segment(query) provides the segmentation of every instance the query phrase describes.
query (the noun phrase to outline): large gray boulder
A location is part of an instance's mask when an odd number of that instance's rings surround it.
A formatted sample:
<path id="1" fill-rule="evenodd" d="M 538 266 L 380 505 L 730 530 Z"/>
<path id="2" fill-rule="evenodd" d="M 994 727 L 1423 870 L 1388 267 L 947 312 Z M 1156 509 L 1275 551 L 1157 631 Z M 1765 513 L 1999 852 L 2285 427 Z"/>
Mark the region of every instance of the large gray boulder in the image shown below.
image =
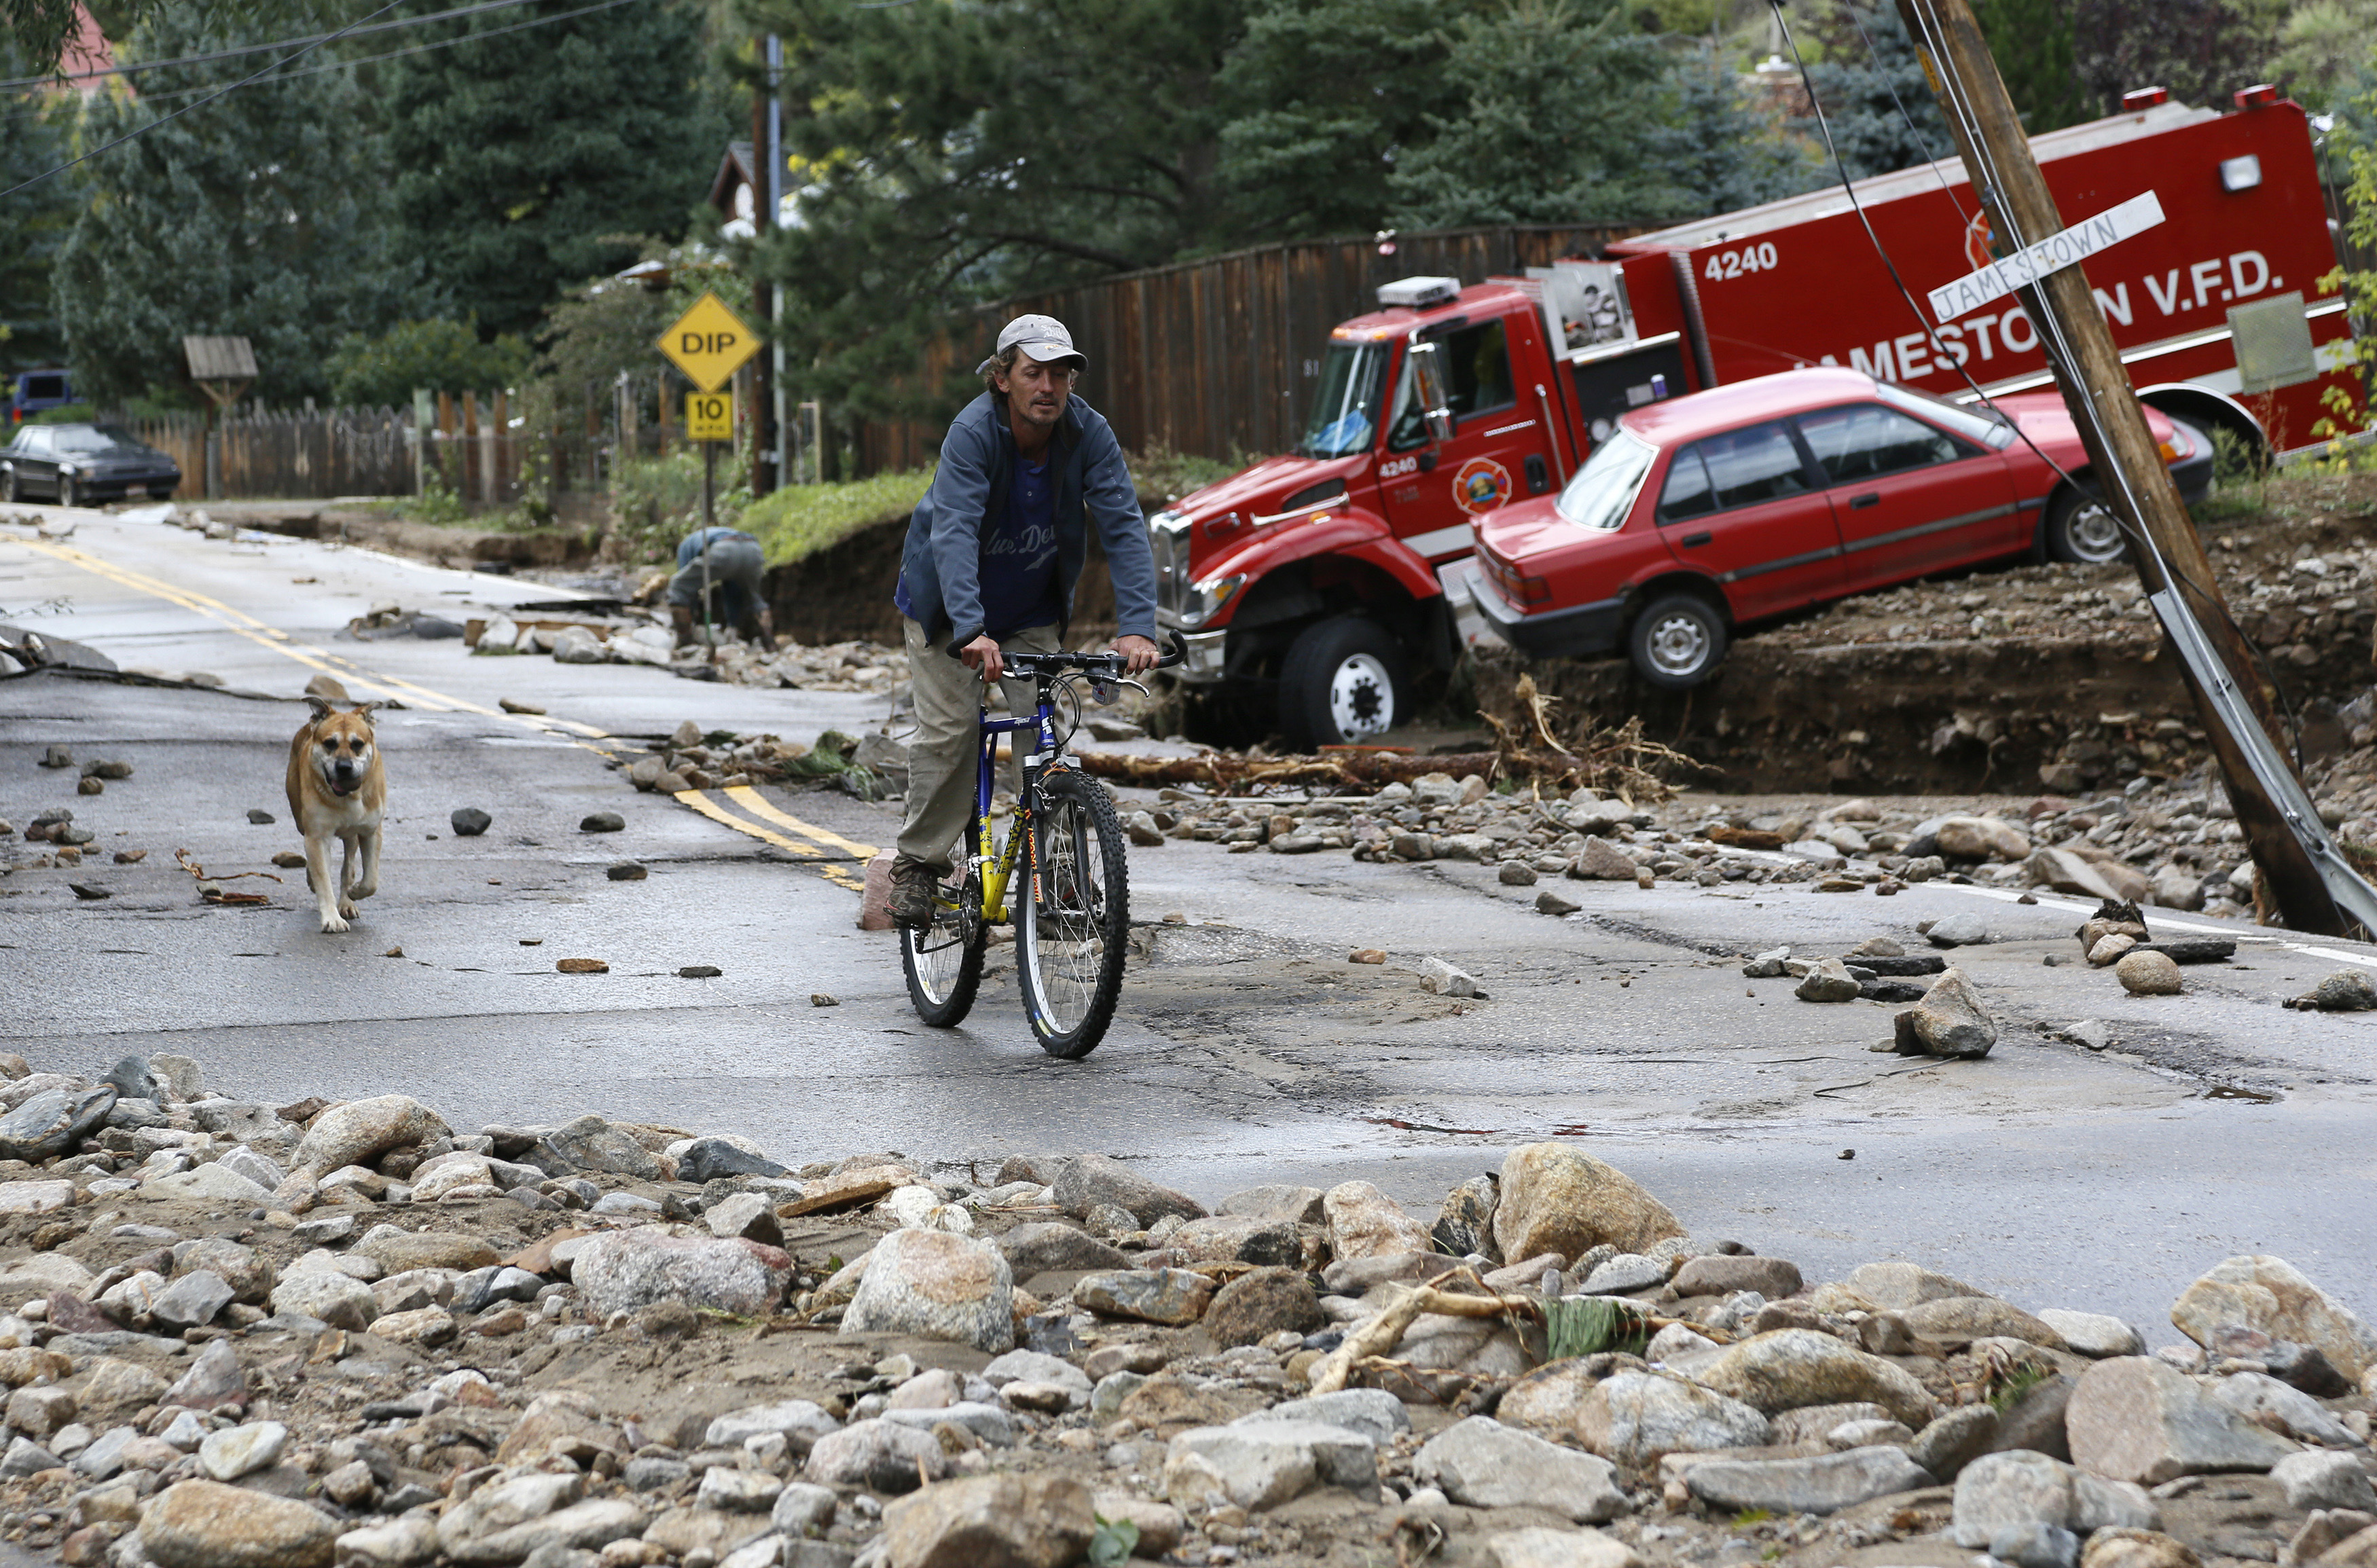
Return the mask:
<path id="1" fill-rule="evenodd" d="M 953 1341 L 996 1354 L 1013 1347 L 1013 1282 L 1009 1263 L 991 1241 L 937 1230 L 902 1229 L 886 1236 L 875 1248 L 840 1328 L 843 1334 L 880 1332 Z"/>
<path id="2" fill-rule="evenodd" d="M 1763 1509 L 1778 1514 L 1828 1514 L 1874 1499 L 1933 1485 L 1934 1478 L 1895 1446 L 1875 1445 L 1817 1456 L 1762 1460 L 1712 1459 L 1694 1464 L 1685 1474 L 1686 1486 L 1695 1497 L 1715 1508 L 1736 1511 Z"/>
<path id="3" fill-rule="evenodd" d="M 2118 1358 L 2096 1362 L 2079 1379 L 2066 1410 L 2066 1429 L 2074 1464 L 2095 1475 L 2152 1486 L 2183 1476 L 2233 1471 L 2265 1472 L 2298 1447 L 2211 1398 L 2194 1380 L 2160 1361 L 2145 1358 Z"/>
<path id="4" fill-rule="evenodd" d="M 1421 1447 L 1415 1458 L 1414 1473 L 1421 1481 L 1439 1487 L 1453 1502 L 1478 1508 L 1530 1506 L 1547 1509 L 1581 1523 L 1602 1523 L 1626 1511 L 1629 1505 L 1609 1462 L 1559 1446 L 1482 1416 L 1472 1416 L 1445 1430 Z"/>

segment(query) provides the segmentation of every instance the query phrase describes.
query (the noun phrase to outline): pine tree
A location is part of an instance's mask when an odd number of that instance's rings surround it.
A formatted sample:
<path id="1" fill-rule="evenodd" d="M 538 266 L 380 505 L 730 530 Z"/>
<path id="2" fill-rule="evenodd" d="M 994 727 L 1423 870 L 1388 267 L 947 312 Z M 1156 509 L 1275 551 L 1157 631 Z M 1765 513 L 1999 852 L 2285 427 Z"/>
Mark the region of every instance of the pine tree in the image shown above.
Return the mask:
<path id="1" fill-rule="evenodd" d="M 680 236 L 705 193 L 729 139 L 748 136 L 747 114 L 738 126 L 707 75 L 697 14 L 689 5 L 638 4 L 393 61 L 379 78 L 402 246 L 421 257 L 447 311 L 475 316 L 483 334 L 532 333 L 566 287 L 631 261 L 639 234 Z M 579 8 L 569 0 L 541 0 L 535 5 L 440 26 L 486 33 L 542 15 Z"/>
<path id="2" fill-rule="evenodd" d="M 1620 10 L 1587 8 L 1587 0 L 1512 0 L 1496 10 L 1466 16 L 1456 25 L 1446 65 L 1450 75 L 1469 86 L 1468 101 L 1456 114 L 1433 120 L 1434 138 L 1400 162 L 1388 182 L 1398 201 L 1397 222 L 1409 227 L 1640 219 L 1659 196 L 1646 132 L 1657 124 L 1667 65 L 1655 42 L 1628 29 Z"/>
<path id="3" fill-rule="evenodd" d="M 1853 179 L 1914 167 L 1929 160 L 1952 158 L 1956 150 L 1913 46 L 1894 8 L 1886 5 L 1869 7 L 1851 2 L 1847 14 L 1854 25 L 1838 30 L 1829 52 L 1839 58 L 1811 64 L 1807 74 L 1841 162 Z M 1812 117 L 1795 126 L 1821 147 L 1822 134 Z"/>
<path id="4" fill-rule="evenodd" d="M 10 370 L 61 365 L 66 355 L 65 336 L 50 303 L 49 274 L 76 213 L 75 181 L 67 174 L 55 174 L 0 200 L 0 366 Z M 75 113 L 73 99 L 69 96 L 47 100 L 24 97 L 0 100 L 0 190 L 11 189 L 62 165 L 72 156 L 68 135 Z M 29 57 L 0 40 L 0 75 L 13 79 L 30 75 Z"/>
<path id="5" fill-rule="evenodd" d="M 859 12 L 842 0 L 756 0 L 757 21 L 784 35 L 794 222 L 770 233 L 757 263 L 780 287 L 792 385 L 819 391 L 866 418 L 941 413 L 968 379 L 960 373 L 945 389 L 908 380 L 922 346 L 948 326 L 962 327 L 961 372 L 970 368 L 978 333 L 962 313 L 973 303 L 1167 261 L 1218 243 L 1226 233 L 1217 191 L 1215 74 L 1238 30 L 1242 0 L 996 0 L 968 7 L 933 4 Z"/>
<path id="6" fill-rule="evenodd" d="M 1974 11 L 2025 130 L 2034 136 L 2091 118 L 2095 113 L 2081 86 L 2075 64 L 2075 30 L 2071 0 L 1976 0 Z"/>
<path id="7" fill-rule="evenodd" d="M 1710 47 L 1695 45 L 1670 70 L 1670 104 L 1651 135 L 1646 168 L 1652 188 L 1666 191 L 1657 210 L 1689 216 L 1730 211 L 1779 199 L 1831 182 L 1834 175 L 1816 147 L 1747 106 L 1738 78 L 1722 66 Z"/>
<path id="8" fill-rule="evenodd" d="M 78 392 L 96 399 L 121 399 L 183 385 L 185 334 L 248 337 L 261 373 L 255 393 L 275 403 L 329 392 L 326 361 L 346 333 L 373 330 L 416 305 L 415 269 L 390 249 L 385 206 L 388 174 L 377 138 L 355 129 L 365 118 L 359 90 L 346 70 L 253 86 L 164 122 L 161 108 L 114 90 L 86 107 L 81 140 L 93 147 L 144 126 L 155 126 L 81 166 L 76 193 L 83 209 L 61 248 L 52 280 L 54 306 L 66 332 Z M 164 15 L 135 35 L 125 53 L 149 59 L 186 54 L 235 42 Z M 222 80 L 220 67 L 194 66 L 146 73 L 141 90 L 161 106 L 180 105 L 166 94 Z"/>
<path id="9" fill-rule="evenodd" d="M 1444 6 L 1439 0 L 1257 0 L 1216 83 L 1229 118 L 1221 132 L 1219 175 L 1235 231 L 1249 239 L 1368 232 L 1381 225 L 1394 199 L 1388 184 L 1400 161 L 1433 137 L 1431 122 L 1457 115 L 1468 97 L 1468 86 L 1450 66 Z"/>

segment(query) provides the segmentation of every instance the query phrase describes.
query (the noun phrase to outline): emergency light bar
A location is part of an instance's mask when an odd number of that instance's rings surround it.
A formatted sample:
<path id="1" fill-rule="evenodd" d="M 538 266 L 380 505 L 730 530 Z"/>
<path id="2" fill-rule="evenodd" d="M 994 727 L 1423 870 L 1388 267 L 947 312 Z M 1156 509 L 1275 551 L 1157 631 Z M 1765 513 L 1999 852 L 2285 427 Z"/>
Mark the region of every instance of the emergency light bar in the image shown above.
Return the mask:
<path id="1" fill-rule="evenodd" d="M 1454 277 L 1416 276 L 1390 282 L 1378 287 L 1377 296 L 1381 306 L 1423 309 L 1454 301 L 1460 295 L 1461 284 Z"/>

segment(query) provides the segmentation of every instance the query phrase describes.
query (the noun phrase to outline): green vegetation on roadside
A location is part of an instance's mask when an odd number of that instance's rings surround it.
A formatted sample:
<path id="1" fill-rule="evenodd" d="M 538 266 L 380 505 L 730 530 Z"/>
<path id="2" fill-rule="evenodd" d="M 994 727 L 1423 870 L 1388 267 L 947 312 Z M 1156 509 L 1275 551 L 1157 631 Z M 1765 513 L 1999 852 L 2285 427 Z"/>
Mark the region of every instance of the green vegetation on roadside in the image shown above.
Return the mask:
<path id="1" fill-rule="evenodd" d="M 931 482 L 933 470 L 920 469 L 878 475 L 852 482 L 788 486 L 747 506 L 737 525 L 760 540 L 769 565 L 794 562 L 826 549 L 870 525 L 893 521 L 911 513 Z"/>

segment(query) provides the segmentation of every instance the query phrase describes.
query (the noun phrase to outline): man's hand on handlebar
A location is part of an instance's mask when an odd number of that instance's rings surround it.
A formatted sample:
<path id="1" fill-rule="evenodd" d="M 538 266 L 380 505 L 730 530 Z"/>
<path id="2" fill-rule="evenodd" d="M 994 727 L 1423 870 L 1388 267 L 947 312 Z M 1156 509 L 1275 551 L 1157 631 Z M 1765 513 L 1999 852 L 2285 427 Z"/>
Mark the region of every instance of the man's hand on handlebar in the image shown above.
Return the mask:
<path id="1" fill-rule="evenodd" d="M 1135 635 L 1125 635 L 1117 638 L 1112 645 L 1114 652 L 1127 658 L 1127 674 L 1134 676 L 1155 667 L 1162 656 L 1161 651 L 1152 640 Z"/>
<path id="2" fill-rule="evenodd" d="M 988 636 L 983 634 L 960 649 L 959 657 L 967 666 L 977 671 L 985 684 L 998 682 L 1004 672 L 1005 666 L 999 643 Z"/>

